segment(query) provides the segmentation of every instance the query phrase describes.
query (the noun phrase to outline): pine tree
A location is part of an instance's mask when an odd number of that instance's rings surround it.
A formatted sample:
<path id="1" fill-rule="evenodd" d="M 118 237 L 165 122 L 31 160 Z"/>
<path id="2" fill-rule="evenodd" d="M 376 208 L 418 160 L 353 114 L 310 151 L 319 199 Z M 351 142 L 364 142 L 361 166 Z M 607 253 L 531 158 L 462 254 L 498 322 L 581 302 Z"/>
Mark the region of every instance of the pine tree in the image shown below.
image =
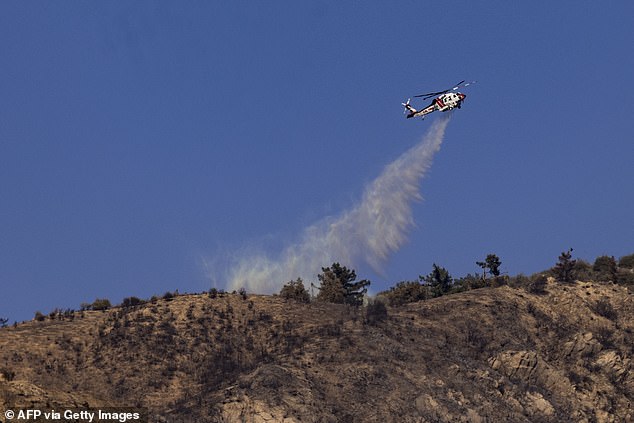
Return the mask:
<path id="1" fill-rule="evenodd" d="M 571 282 L 574 280 L 573 273 L 576 264 L 576 260 L 572 259 L 572 253 L 573 249 L 571 248 L 566 252 L 562 252 L 558 259 L 559 260 L 553 269 L 554 274 L 557 281 L 562 282 Z"/>
<path id="2" fill-rule="evenodd" d="M 449 273 L 445 268 L 439 266 L 434 263 L 432 272 L 428 275 L 424 277 L 419 275 L 419 279 L 425 283 L 430 286 L 431 290 L 432 297 L 437 297 L 441 296 L 445 294 L 450 290 L 453 283 L 453 279 Z"/>
<path id="3" fill-rule="evenodd" d="M 501 266 L 501 262 L 498 256 L 494 254 L 488 254 L 484 262 L 477 261 L 476 264 L 483 269 L 483 274 L 482 279 L 486 281 L 487 269 L 493 277 L 498 277 L 500 274 L 499 267 Z"/>
<path id="4" fill-rule="evenodd" d="M 499 267 L 501 266 L 501 262 L 498 256 L 494 254 L 488 254 L 485 260 L 486 263 L 491 275 L 495 277 L 501 276 L 500 275 Z"/>
<path id="5" fill-rule="evenodd" d="M 319 292 L 316 300 L 321 301 L 359 306 L 363 304 L 363 298 L 367 291 L 367 286 L 370 285 L 370 281 L 366 280 L 355 282 L 356 278 L 356 274 L 354 270 L 346 268 L 338 263 L 333 263 L 331 267 L 322 268 L 322 274 L 317 276 L 321 284 L 319 288 Z"/>

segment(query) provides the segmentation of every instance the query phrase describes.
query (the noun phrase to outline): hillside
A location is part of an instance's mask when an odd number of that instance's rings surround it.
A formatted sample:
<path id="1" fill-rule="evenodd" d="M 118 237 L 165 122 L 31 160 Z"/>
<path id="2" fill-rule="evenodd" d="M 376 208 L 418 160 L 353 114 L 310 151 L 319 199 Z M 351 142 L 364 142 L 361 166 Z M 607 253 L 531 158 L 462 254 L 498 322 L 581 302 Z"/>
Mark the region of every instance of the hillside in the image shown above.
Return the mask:
<path id="1" fill-rule="evenodd" d="M 485 288 L 388 309 L 387 319 L 369 324 L 363 310 L 327 303 L 298 304 L 274 296 L 206 295 L 182 295 L 133 307 L 81 312 L 0 329 L 0 414 L 9 406 L 140 406 L 148 408 L 155 422 L 525 422 L 614 422 L 634 420 L 634 378 L 630 372 L 634 346 L 634 298 L 622 285 L 591 283 L 557 284 L 550 281 L 545 295 L 537 295 L 511 287 Z"/>

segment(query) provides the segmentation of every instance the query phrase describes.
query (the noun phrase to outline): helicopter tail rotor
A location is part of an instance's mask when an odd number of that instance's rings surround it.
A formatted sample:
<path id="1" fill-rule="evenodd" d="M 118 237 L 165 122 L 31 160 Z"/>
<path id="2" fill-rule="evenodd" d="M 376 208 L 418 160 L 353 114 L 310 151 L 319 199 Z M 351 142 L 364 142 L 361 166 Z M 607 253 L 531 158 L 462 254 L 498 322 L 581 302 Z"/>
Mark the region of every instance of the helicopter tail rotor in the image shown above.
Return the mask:
<path id="1" fill-rule="evenodd" d="M 410 107 L 410 104 L 411 98 L 408 98 L 406 102 L 407 103 L 401 103 L 404 108 L 403 113 L 406 114 L 408 113 L 408 107 Z"/>

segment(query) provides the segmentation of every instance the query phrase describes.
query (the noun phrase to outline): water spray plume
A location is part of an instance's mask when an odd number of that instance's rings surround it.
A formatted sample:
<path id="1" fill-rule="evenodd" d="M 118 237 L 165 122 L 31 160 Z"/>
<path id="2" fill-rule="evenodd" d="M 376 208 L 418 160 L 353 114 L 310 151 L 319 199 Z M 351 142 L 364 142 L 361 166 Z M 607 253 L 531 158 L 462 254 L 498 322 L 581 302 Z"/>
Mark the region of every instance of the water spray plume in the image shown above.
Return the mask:
<path id="1" fill-rule="evenodd" d="M 384 168 L 381 174 L 367 186 L 361 200 L 357 205 L 337 216 L 324 219 L 305 229 L 300 240 L 289 246 L 275 259 L 261 253 L 241 258 L 229 267 L 227 290 L 236 290 L 243 287 L 249 292 L 264 293 L 278 292 L 285 283 L 300 277 L 306 282 L 315 280 L 322 267 L 338 262 L 355 269 L 359 264 L 366 263 L 378 272 L 391 254 L 398 250 L 407 240 L 407 234 L 414 226 L 412 203 L 421 200 L 420 187 L 421 180 L 431 165 L 434 154 L 439 150 L 450 116 L 444 116 L 434 122 L 428 132 L 420 142 Z"/>

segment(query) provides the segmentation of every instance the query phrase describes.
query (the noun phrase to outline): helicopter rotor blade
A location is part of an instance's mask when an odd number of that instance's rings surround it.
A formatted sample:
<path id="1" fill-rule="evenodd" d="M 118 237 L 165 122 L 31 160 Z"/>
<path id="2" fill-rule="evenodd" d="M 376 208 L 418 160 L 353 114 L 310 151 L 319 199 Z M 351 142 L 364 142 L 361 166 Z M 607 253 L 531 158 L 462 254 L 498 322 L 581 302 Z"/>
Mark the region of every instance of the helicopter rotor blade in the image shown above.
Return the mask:
<path id="1" fill-rule="evenodd" d="M 417 98 L 422 97 L 425 99 L 426 99 L 443 94 L 450 90 L 446 90 L 438 92 L 430 93 L 429 93 L 417 95 L 413 96 Z"/>
<path id="2" fill-rule="evenodd" d="M 466 82 L 464 81 L 460 81 L 462 82 L 458 84 L 451 90 L 456 90 L 463 87 L 466 87 L 473 84 L 477 82 L 478 81 L 472 81 L 464 83 Z"/>
<path id="3" fill-rule="evenodd" d="M 452 88 L 449 90 L 456 90 L 462 86 L 460 85 L 466 81 L 464 80 L 462 81 L 461 81 Z"/>
<path id="4" fill-rule="evenodd" d="M 452 88 L 437 92 L 434 92 L 417 95 L 413 96 L 416 98 L 421 98 L 421 97 L 426 100 L 427 99 L 441 95 L 446 93 L 450 91 L 454 91 L 460 89 L 458 88 L 466 87 L 472 84 L 476 83 L 476 81 L 465 82 L 465 80 L 461 81 Z"/>

